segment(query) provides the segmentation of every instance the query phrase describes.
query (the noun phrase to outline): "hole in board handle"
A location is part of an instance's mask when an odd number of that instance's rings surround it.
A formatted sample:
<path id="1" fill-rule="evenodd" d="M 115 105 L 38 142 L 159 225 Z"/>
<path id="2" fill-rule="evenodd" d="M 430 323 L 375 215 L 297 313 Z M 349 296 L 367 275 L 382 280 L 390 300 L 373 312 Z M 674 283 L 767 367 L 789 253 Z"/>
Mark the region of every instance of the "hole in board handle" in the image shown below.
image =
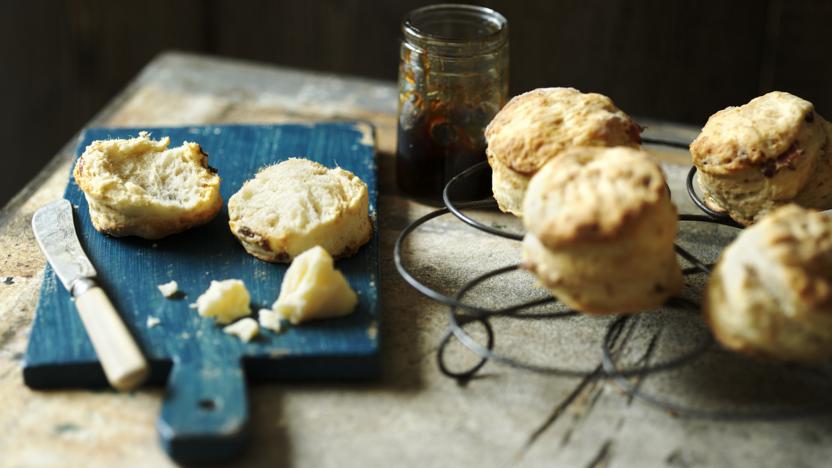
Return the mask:
<path id="1" fill-rule="evenodd" d="M 205 411 L 212 411 L 216 408 L 216 404 L 214 400 L 209 398 L 203 398 L 198 401 L 198 404 L 199 408 Z"/>

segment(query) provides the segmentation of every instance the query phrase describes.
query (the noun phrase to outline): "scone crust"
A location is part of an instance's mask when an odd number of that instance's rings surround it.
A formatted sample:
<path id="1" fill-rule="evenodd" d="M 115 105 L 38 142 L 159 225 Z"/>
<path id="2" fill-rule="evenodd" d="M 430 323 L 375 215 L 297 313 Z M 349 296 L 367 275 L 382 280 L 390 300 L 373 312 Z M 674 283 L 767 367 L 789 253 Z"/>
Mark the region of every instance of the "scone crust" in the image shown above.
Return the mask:
<path id="1" fill-rule="evenodd" d="M 344 258 L 352 255 L 371 238 L 373 226 L 369 216 L 369 200 L 367 185 L 352 173 L 341 168 L 329 169 L 316 162 L 300 158 L 291 158 L 278 164 L 264 168 L 229 199 L 229 227 L 248 253 L 265 261 L 287 263 L 311 247 L 319 245 L 328 251 L 333 258 Z"/>
<path id="2" fill-rule="evenodd" d="M 703 191 L 703 198 L 710 208 L 726 212 L 739 223 L 749 225 L 773 209 L 791 202 L 807 207 L 823 209 L 832 207 L 832 185 L 828 181 L 832 174 L 832 168 L 829 123 L 815 112 L 810 102 L 784 92 L 773 92 L 757 98 L 740 107 L 730 107 L 714 114 L 691 145 L 692 161 L 699 171 L 697 177 Z"/>
<path id="3" fill-rule="evenodd" d="M 97 140 L 91 143 L 78 160 L 73 170 L 73 178 L 85 195 L 93 225 L 100 232 L 117 237 L 136 236 L 148 239 L 158 239 L 209 222 L 221 210 L 220 179 L 215 170 L 208 165 L 208 156 L 197 143 L 186 142 L 180 147 L 169 149 L 170 139 L 152 140 L 147 132 L 141 132 L 138 137 L 129 139 Z M 195 185 L 186 189 L 194 192 L 183 199 L 175 196 L 186 187 L 176 187 L 177 170 L 193 171 Z M 173 196 L 160 196 L 158 191 L 172 192 Z M 158 179 L 171 179 L 167 187 Z"/>
<path id="4" fill-rule="evenodd" d="M 786 205 L 770 213 L 753 226 L 743 231 L 734 242 L 725 249 L 709 281 L 704 308 L 706 318 L 715 335 L 723 346 L 749 355 L 780 360 L 813 363 L 832 359 L 832 218 L 794 205 Z"/>
<path id="5" fill-rule="evenodd" d="M 488 162 L 492 168 L 492 193 L 501 211 L 512 214 L 522 219 L 522 208 L 523 202 L 530 179 L 528 175 L 522 174 L 513 170 L 500 161 L 495 158 L 487 151 Z"/>
<path id="6" fill-rule="evenodd" d="M 485 133 L 490 154 L 513 171 L 530 176 L 547 162 L 572 146 L 628 146 L 637 147 L 640 143 L 641 127 L 626 114 L 616 107 L 609 97 L 595 93 L 583 93 L 573 88 L 539 88 L 514 97 L 498 113 L 487 127 Z"/>
<path id="7" fill-rule="evenodd" d="M 614 239 L 631 225 L 637 222 L 642 214 L 663 202 L 668 202 L 664 176 L 659 166 L 643 151 L 622 147 L 613 148 L 579 147 L 572 149 L 548 163 L 531 179 L 523 207 L 525 228 L 550 248 L 582 240 L 597 240 Z"/>
<path id="8" fill-rule="evenodd" d="M 673 247 L 678 225 L 677 212 L 670 198 L 661 169 L 642 151 L 620 147 L 616 148 L 575 148 L 546 164 L 531 180 L 524 203 L 524 224 L 527 230 L 523 243 L 523 263 L 558 299 L 574 309 L 591 314 L 632 313 L 648 310 L 660 306 L 681 288 L 682 275 Z"/>
<path id="9" fill-rule="evenodd" d="M 804 156 L 816 157 L 820 145 L 813 140 L 824 139 L 822 132 L 806 132 L 805 129 L 821 126 L 820 119 L 816 117 L 812 103 L 785 92 L 775 91 L 753 99 L 745 105 L 723 109 L 710 117 L 699 135 L 690 146 L 693 162 L 701 172 L 719 175 L 729 174 L 754 165 L 771 174 L 794 164 L 794 159 Z M 797 139 L 803 132 L 803 138 Z"/>

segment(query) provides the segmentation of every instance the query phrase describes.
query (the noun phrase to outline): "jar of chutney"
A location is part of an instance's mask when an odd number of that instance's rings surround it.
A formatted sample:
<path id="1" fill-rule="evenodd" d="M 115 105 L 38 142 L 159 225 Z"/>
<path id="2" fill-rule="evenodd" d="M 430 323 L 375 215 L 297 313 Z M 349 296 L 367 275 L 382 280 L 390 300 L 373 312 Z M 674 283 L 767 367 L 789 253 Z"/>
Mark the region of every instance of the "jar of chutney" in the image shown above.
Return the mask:
<path id="1" fill-rule="evenodd" d="M 403 19 L 400 55 L 396 169 L 397 186 L 405 193 L 416 198 L 438 201 L 444 187 L 451 178 L 473 165 L 486 160 L 484 129 L 506 101 L 508 92 L 508 22 L 500 13 L 485 7 L 457 4 L 444 4 L 424 7 L 411 12 Z M 460 181 L 449 194 L 455 200 L 475 200 L 490 196 L 491 173 L 488 169 Z"/>

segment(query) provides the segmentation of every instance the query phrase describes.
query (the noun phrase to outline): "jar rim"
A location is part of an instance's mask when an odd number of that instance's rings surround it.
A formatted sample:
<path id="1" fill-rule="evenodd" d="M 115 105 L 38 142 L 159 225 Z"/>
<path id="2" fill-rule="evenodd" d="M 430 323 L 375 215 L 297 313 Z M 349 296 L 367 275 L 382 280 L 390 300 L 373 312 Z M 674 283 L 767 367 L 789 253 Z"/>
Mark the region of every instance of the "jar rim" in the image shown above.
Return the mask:
<path id="1" fill-rule="evenodd" d="M 402 31 L 407 42 L 424 49 L 436 49 L 457 52 L 464 55 L 469 53 L 458 48 L 467 46 L 476 48 L 476 52 L 483 53 L 499 48 L 508 40 L 508 22 L 502 14 L 488 7 L 463 4 L 436 4 L 415 9 L 408 13 L 402 21 Z M 467 26 L 463 34 L 447 34 L 447 28 L 455 24 Z M 446 26 L 445 31 L 439 31 L 437 25 Z"/>

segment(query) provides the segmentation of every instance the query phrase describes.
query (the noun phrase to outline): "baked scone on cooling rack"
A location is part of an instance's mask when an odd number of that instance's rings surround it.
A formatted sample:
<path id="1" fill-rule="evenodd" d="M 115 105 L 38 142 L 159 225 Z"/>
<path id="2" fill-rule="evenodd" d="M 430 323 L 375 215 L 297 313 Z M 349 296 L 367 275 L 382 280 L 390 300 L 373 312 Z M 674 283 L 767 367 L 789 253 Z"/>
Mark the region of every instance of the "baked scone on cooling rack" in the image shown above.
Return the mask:
<path id="1" fill-rule="evenodd" d="M 591 314 L 633 313 L 658 307 L 681 288 L 682 276 L 673 246 L 677 231 L 677 211 L 670 198 L 661 169 L 645 152 L 624 147 L 612 148 L 589 147 L 572 149 L 548 163 L 531 179 L 523 206 L 526 235 L 523 242 L 523 264 L 560 300 L 574 309 Z"/>
<path id="2" fill-rule="evenodd" d="M 812 363 L 828 361 L 832 356 L 832 217 L 793 204 L 776 209 L 742 232 L 723 252 L 709 280 L 704 303 L 705 316 L 715 336 L 724 347 L 749 355 L 785 361 Z"/>
<path id="3" fill-rule="evenodd" d="M 737 222 L 748 225 L 772 209 L 787 203 L 794 203 L 807 207 L 822 209 L 832 208 L 832 147 L 829 143 L 829 123 L 816 113 L 810 102 L 785 92 L 771 92 L 738 107 L 729 107 L 712 115 L 690 147 L 693 163 L 697 168 L 699 182 L 703 190 L 705 203 L 714 210 L 725 212 Z"/>
<path id="4" fill-rule="evenodd" d="M 221 210 L 220 178 L 208 164 L 208 157 L 197 143 L 187 142 L 177 148 L 168 148 L 171 139 L 152 140 L 147 132 L 141 132 L 137 138 L 94 141 L 86 148 L 73 169 L 73 177 L 87 200 L 93 225 L 99 231 L 116 237 L 135 236 L 151 239 L 157 239 L 209 222 Z"/>
<path id="5" fill-rule="evenodd" d="M 249 254 L 269 262 L 291 262 L 296 256 L 317 245 L 322 247 L 334 258 L 349 257 L 370 240 L 373 229 L 368 210 L 368 186 L 351 172 L 340 168 L 330 169 L 316 162 L 300 158 L 290 158 L 278 164 L 264 168 L 242 186 L 228 201 L 230 229 Z"/>
<path id="6" fill-rule="evenodd" d="M 522 203 L 530 178 L 547 162 L 574 146 L 639 146 L 641 127 L 626 114 L 616 107 L 610 98 L 597 93 L 584 93 L 572 88 L 540 88 L 514 97 L 498 113 L 484 131 L 487 142 L 487 158 L 493 170 L 492 185 L 493 194 L 501 210 L 522 217 Z"/>

